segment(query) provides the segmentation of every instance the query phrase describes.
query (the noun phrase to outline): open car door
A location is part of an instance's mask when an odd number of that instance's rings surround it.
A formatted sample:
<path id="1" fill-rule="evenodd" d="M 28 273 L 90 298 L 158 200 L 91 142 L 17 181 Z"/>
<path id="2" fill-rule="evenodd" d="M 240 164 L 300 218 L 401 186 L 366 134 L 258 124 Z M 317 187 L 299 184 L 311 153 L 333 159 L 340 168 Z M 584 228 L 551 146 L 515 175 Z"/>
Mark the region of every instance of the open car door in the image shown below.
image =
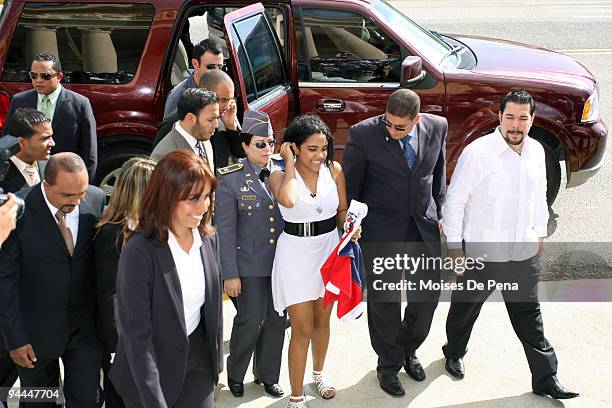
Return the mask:
<path id="1" fill-rule="evenodd" d="M 296 115 L 296 100 L 295 91 L 288 74 L 287 63 L 278 38 L 273 26 L 270 22 L 262 3 L 257 3 L 224 15 L 224 20 L 228 49 L 232 63 L 233 75 L 241 104 L 245 110 L 255 110 L 267 113 L 270 117 L 276 140 L 281 139 L 283 130 Z"/>

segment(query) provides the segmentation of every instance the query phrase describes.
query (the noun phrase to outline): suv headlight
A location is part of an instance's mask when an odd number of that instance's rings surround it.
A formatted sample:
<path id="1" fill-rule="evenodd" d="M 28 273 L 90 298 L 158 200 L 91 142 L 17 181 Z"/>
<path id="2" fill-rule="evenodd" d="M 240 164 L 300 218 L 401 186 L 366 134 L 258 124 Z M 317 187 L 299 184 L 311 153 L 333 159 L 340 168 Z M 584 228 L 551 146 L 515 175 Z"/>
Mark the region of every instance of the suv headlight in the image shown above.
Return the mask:
<path id="1" fill-rule="evenodd" d="M 588 122 L 592 122 L 596 121 L 599 117 L 598 89 L 596 87 L 593 93 L 587 100 L 584 106 L 582 115 L 581 120 L 582 123 Z"/>

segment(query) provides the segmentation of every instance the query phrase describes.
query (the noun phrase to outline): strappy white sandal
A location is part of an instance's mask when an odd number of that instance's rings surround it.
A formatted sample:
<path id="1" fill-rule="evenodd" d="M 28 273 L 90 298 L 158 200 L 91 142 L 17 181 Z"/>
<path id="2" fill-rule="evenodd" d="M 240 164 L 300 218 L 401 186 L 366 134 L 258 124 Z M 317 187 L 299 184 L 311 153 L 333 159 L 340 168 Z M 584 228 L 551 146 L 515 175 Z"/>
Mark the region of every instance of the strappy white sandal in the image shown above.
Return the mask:
<path id="1" fill-rule="evenodd" d="M 313 371 L 313 379 L 320 395 L 324 399 L 330 399 L 335 397 L 336 388 L 329 384 L 325 379 L 321 372 Z M 330 395 L 329 391 L 333 391 L 334 392 Z"/>
<path id="2" fill-rule="evenodd" d="M 307 404 L 305 395 L 300 396 L 302 397 L 298 397 L 290 396 L 288 400 L 287 401 L 286 408 L 307 408 L 308 406 Z"/>

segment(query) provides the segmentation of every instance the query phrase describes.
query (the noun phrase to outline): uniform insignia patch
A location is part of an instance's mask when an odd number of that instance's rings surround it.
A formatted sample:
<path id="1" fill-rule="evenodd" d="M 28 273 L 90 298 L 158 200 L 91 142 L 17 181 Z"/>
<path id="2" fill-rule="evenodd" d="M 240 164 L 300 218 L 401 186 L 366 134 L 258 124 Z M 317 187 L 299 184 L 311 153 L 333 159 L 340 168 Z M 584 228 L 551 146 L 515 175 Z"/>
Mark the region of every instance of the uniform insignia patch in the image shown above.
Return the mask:
<path id="1" fill-rule="evenodd" d="M 219 168 L 217 169 L 217 173 L 221 175 L 229 174 L 242 169 L 245 165 L 242 163 L 237 163 L 225 167 Z"/>
<path id="2" fill-rule="evenodd" d="M 257 197 L 254 195 L 242 195 L 241 198 L 243 200 L 256 200 Z"/>

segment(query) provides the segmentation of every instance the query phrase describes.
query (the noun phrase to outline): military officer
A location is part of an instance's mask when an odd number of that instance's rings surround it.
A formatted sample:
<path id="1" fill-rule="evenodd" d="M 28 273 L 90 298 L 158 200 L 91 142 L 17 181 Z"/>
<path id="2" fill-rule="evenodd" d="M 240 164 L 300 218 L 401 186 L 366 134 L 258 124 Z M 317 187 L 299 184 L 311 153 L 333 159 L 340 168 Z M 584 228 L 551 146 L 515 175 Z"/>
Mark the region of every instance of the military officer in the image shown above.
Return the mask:
<path id="1" fill-rule="evenodd" d="M 279 167 L 279 161 L 272 158 L 275 142 L 268 115 L 260 112 L 245 111 L 242 129 L 242 144 L 247 157 L 238 163 L 218 169 L 219 183 L 216 195 L 216 224 L 219 234 L 224 291 L 233 301 L 237 311 L 233 324 L 229 355 L 227 361 L 228 386 L 234 396 L 241 397 L 244 393 L 244 378 L 252 354 L 255 383 L 263 383 L 266 393 L 279 398 L 284 392 L 278 383 L 284 339 L 286 316 L 280 317 L 273 307 L 272 299 L 271 274 L 277 239 L 283 228 L 283 222 L 278 206 L 270 191 L 267 176 Z"/>

